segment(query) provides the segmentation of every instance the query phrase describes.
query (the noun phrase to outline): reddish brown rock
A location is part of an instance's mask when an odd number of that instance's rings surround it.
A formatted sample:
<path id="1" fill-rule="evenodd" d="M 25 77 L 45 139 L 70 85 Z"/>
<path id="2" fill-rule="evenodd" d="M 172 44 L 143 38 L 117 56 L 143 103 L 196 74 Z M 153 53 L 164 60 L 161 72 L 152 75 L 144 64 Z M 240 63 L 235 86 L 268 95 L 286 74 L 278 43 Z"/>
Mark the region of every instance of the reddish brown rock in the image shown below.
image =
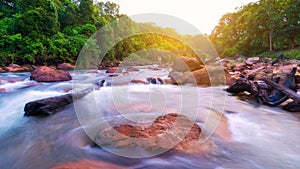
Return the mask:
<path id="1" fill-rule="evenodd" d="M 252 65 L 258 62 L 259 62 L 260 58 L 258 57 L 250 57 L 252 58 L 248 58 L 245 60 L 245 64 L 250 65 Z"/>
<path id="2" fill-rule="evenodd" d="M 200 137 L 201 129 L 196 123 L 192 121 L 186 116 L 174 113 L 171 113 L 166 115 L 160 116 L 153 122 L 151 126 L 142 126 L 126 124 L 121 125 L 109 128 L 102 131 L 96 136 L 96 142 L 99 146 L 109 144 L 121 148 L 131 147 L 138 146 L 144 148 L 148 150 L 167 149 L 174 149 L 183 151 L 187 152 L 191 152 L 202 153 L 207 151 L 210 147 L 211 142 L 201 143 L 199 141 Z"/>
<path id="3" fill-rule="evenodd" d="M 60 64 L 56 67 L 60 70 L 74 70 L 75 66 L 74 66 L 69 63 L 63 63 L 61 64 Z"/>
<path id="4" fill-rule="evenodd" d="M 130 67 L 125 70 L 128 72 L 140 71 L 139 70 L 139 69 L 134 67 Z"/>
<path id="5" fill-rule="evenodd" d="M 10 64 L 9 66 L 3 67 L 0 71 L 1 72 L 14 72 L 29 71 L 33 69 L 29 66 L 20 66 L 16 64 Z"/>
<path id="6" fill-rule="evenodd" d="M 10 64 L 9 67 L 12 68 L 21 68 L 21 66 L 17 64 Z"/>
<path id="7" fill-rule="evenodd" d="M 56 70 L 52 68 L 45 66 L 40 66 L 42 67 L 38 67 L 31 73 L 30 80 L 34 80 L 38 82 L 52 82 L 67 81 L 72 80 L 71 74 L 62 70 Z"/>
<path id="8" fill-rule="evenodd" d="M 130 83 L 135 83 L 148 84 L 148 82 L 142 80 L 134 79 L 133 80 L 132 79 Z"/>
<path id="9" fill-rule="evenodd" d="M 2 92 L 6 92 L 6 89 L 4 88 L 0 88 L 0 94 Z"/>
<path id="10" fill-rule="evenodd" d="M 106 73 L 121 73 L 122 71 L 122 69 L 118 67 L 111 67 L 107 69 Z"/>
<path id="11" fill-rule="evenodd" d="M 187 76 L 187 78 L 186 82 L 189 83 L 197 84 L 197 85 L 205 87 L 210 86 L 211 86 L 211 83 L 209 75 L 206 69 L 204 67 L 203 69 L 195 71 L 191 73 Z"/>
<path id="12" fill-rule="evenodd" d="M 247 66 L 243 63 L 238 63 L 240 64 L 236 64 L 233 69 L 235 71 L 241 71 L 245 69 L 246 67 Z"/>
<path id="13" fill-rule="evenodd" d="M 127 167 L 120 166 L 113 164 L 101 161 L 91 160 L 84 159 L 84 160 L 77 161 L 64 163 L 53 167 L 49 169 L 124 169 Z"/>

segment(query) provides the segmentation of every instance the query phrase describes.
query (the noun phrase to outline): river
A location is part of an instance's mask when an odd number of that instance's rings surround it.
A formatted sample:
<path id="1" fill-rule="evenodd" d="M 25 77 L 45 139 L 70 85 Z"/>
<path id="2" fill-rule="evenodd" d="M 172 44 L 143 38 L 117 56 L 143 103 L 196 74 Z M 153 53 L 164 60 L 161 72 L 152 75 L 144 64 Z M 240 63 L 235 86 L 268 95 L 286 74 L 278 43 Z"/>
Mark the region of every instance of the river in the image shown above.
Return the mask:
<path id="1" fill-rule="evenodd" d="M 46 169 L 65 162 L 87 159 L 101 161 L 131 168 L 192 169 L 190 168 L 209 169 L 300 169 L 300 127 L 299 116 L 284 111 L 279 108 L 271 108 L 246 102 L 234 96 L 230 96 L 222 90 L 227 87 L 225 86 L 203 88 L 190 85 L 183 86 L 163 85 L 150 85 L 136 84 L 124 85 L 128 77 L 113 77 L 118 80 L 109 81 L 109 85 L 94 91 L 74 104 L 69 105 L 63 110 L 53 115 L 45 117 L 23 117 L 25 104 L 34 100 L 65 94 L 76 82 L 86 80 L 90 82 L 96 79 L 108 79 L 104 73 L 93 74 L 86 71 L 73 71 L 72 75 L 74 80 L 68 82 L 52 83 L 35 83 L 29 80 L 30 73 L 0 73 L 0 78 L 11 79 L 19 79 L 14 84 L 2 80 L 0 87 L 8 91 L 0 93 L 0 169 Z M 186 113 L 190 116 L 201 126 L 205 128 L 205 122 L 213 109 L 225 115 L 228 123 L 228 130 L 231 134 L 230 139 L 223 139 L 215 135 L 209 137 L 215 144 L 213 152 L 202 154 L 195 154 L 172 150 L 153 156 L 145 156 L 141 158 L 134 158 L 119 156 L 116 152 L 93 145 L 84 131 L 89 123 L 98 119 L 91 119 L 97 115 L 91 113 L 101 111 L 101 120 L 108 121 L 112 119 L 117 122 L 129 120 L 138 120 L 143 119 L 146 123 L 151 121 L 152 116 L 165 112 L 175 112 Z M 156 77 L 167 77 L 167 70 L 159 70 L 141 69 L 142 71 L 131 76 L 135 78 Z M 90 102 L 91 97 L 94 103 Z"/>

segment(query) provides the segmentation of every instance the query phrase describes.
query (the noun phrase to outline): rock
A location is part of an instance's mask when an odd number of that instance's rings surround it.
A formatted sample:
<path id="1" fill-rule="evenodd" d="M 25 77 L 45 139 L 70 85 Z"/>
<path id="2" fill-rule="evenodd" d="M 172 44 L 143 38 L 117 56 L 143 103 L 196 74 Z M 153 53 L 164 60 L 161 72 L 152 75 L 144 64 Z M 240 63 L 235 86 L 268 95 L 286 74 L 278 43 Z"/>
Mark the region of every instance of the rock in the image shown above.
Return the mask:
<path id="1" fill-rule="evenodd" d="M 9 69 L 8 67 L 2 67 L 2 70 L 6 72 L 10 70 Z"/>
<path id="2" fill-rule="evenodd" d="M 146 81 L 134 79 L 133 80 L 132 79 L 130 83 L 135 83 L 148 84 L 148 82 Z"/>
<path id="3" fill-rule="evenodd" d="M 234 56 L 227 59 L 233 60 L 239 62 L 243 61 L 243 60 L 247 59 L 247 57 L 243 55 L 239 54 L 238 54 Z"/>
<path id="4" fill-rule="evenodd" d="M 0 93 L 5 92 L 6 92 L 6 89 L 4 88 L 0 88 Z"/>
<path id="5" fill-rule="evenodd" d="M 107 69 L 106 73 L 121 73 L 122 71 L 122 69 L 118 67 L 111 67 Z"/>
<path id="6" fill-rule="evenodd" d="M 250 57 L 252 58 L 247 58 L 245 61 L 245 62 L 247 65 L 251 65 L 251 66 L 256 63 L 259 62 L 260 58 L 258 57 Z"/>
<path id="7" fill-rule="evenodd" d="M 130 67 L 125 70 L 128 72 L 140 71 L 139 70 L 139 69 L 134 67 Z"/>
<path id="8" fill-rule="evenodd" d="M 91 91 L 91 90 L 88 89 L 77 93 L 71 94 L 67 94 L 65 95 L 52 97 L 38 100 L 27 103 L 24 108 L 25 114 L 23 115 L 28 116 L 49 115 L 59 112 L 60 110 L 71 103 L 73 103 L 73 101 L 82 97 L 83 97 Z"/>
<path id="9" fill-rule="evenodd" d="M 280 66 L 275 69 L 274 68 L 274 73 L 279 73 L 277 72 L 284 73 L 290 73 L 290 71 L 295 67 L 296 67 L 298 71 L 299 69 L 300 68 L 296 65 L 298 64 L 292 64 L 288 65 Z"/>
<path id="10" fill-rule="evenodd" d="M 238 63 L 240 64 L 236 64 L 233 69 L 235 71 L 241 71 L 245 69 L 246 67 L 247 66 L 243 63 Z"/>
<path id="11" fill-rule="evenodd" d="M 206 87 L 211 86 L 211 83 L 209 75 L 206 69 L 204 67 L 203 69 L 192 72 L 187 76 L 187 78 L 186 82 L 189 83 L 196 84 L 200 86 Z"/>
<path id="12" fill-rule="evenodd" d="M 17 64 L 10 64 L 9 67 L 12 68 L 21 68 L 21 66 Z"/>
<path id="13" fill-rule="evenodd" d="M 300 64 L 300 60 L 290 60 L 289 59 L 288 64 L 298 64 L 296 65 Z"/>
<path id="14" fill-rule="evenodd" d="M 164 84 L 164 81 L 160 78 L 155 78 L 149 77 L 151 78 L 147 78 L 148 83 L 151 84 Z"/>
<path id="15" fill-rule="evenodd" d="M 205 87 L 210 86 L 212 81 L 214 85 L 230 85 L 234 83 L 235 81 L 227 70 L 220 66 L 207 66 L 205 68 L 191 72 L 184 72 L 186 73 L 178 72 L 170 72 L 169 76 L 171 79 L 165 83 L 170 84 L 176 84 L 178 85 L 186 83 L 190 83 Z M 207 69 L 211 74 L 211 78 L 209 75 Z"/>
<path id="16" fill-rule="evenodd" d="M 71 94 L 67 94 L 67 95 L 58 96 L 34 101 L 27 103 L 24 108 L 25 114 L 23 115 L 28 116 L 47 115 L 49 115 L 53 114 L 57 112 L 67 105 L 73 102 L 73 99 Z"/>
<path id="17" fill-rule="evenodd" d="M 10 64 L 9 66 L 5 67 L 3 67 L 1 72 L 4 72 L 2 71 L 7 72 L 15 72 L 28 71 L 32 70 L 30 67 L 26 66 L 20 66 L 16 64 Z"/>
<path id="18" fill-rule="evenodd" d="M 296 101 L 291 101 L 293 102 L 290 102 L 282 107 L 282 109 L 290 112 L 300 112 L 300 103 L 294 102 Z"/>
<path id="19" fill-rule="evenodd" d="M 75 66 L 74 66 L 69 63 L 63 63 L 61 64 L 60 64 L 56 67 L 60 70 L 74 70 L 75 68 Z"/>
<path id="20" fill-rule="evenodd" d="M 182 72 L 173 71 L 169 73 L 169 75 L 170 79 L 165 82 L 168 84 L 173 84 L 177 85 L 184 84 L 186 81 L 186 75 Z"/>
<path id="21" fill-rule="evenodd" d="M 195 58 L 191 58 L 183 56 L 183 57 L 176 58 L 174 64 L 172 66 L 172 71 L 184 72 L 189 71 L 193 71 L 198 70 L 203 68 L 203 64 L 200 60 Z"/>
<path id="22" fill-rule="evenodd" d="M 34 80 L 38 82 L 52 82 L 67 81 L 72 80 L 72 78 L 69 72 L 66 72 L 62 70 L 56 70 L 52 68 L 45 66 L 40 66 L 42 67 L 38 67 L 31 73 L 30 80 Z"/>
<path id="23" fill-rule="evenodd" d="M 187 79 L 186 82 L 188 83 L 197 84 L 197 85 L 205 87 L 213 85 L 229 85 L 233 83 L 234 83 L 234 79 L 233 79 L 228 71 L 218 66 L 206 66 L 206 67 L 200 70 L 197 70 L 192 72 L 187 75 Z M 209 71 L 211 74 L 210 76 L 208 73 Z"/>
<path id="24" fill-rule="evenodd" d="M 171 113 L 166 115 L 160 116 L 153 122 L 151 126 L 141 126 L 128 124 L 124 124 L 117 126 L 111 127 L 103 130 L 98 133 L 95 140 L 98 145 L 106 145 L 108 144 L 120 148 L 136 147 L 137 146 L 143 148 L 147 150 L 156 150 L 161 149 L 165 150 L 174 149 L 183 151 L 187 152 L 200 153 L 206 152 L 210 147 L 210 142 L 204 143 L 204 144 L 199 142 L 200 137 L 201 129 L 196 123 L 190 120 L 186 116 L 174 113 Z"/>
<path id="25" fill-rule="evenodd" d="M 234 84 L 233 84 L 229 86 L 226 90 L 227 92 L 237 94 L 235 93 L 240 93 L 245 91 L 252 92 L 252 88 L 250 83 L 248 79 L 242 78 L 238 79 L 237 80 Z"/>
<path id="26" fill-rule="evenodd" d="M 154 71 L 161 70 L 161 68 L 155 67 L 150 67 L 150 69 Z"/>
<path id="27" fill-rule="evenodd" d="M 49 169 L 124 169 L 127 167 L 120 166 L 113 164 L 112 164 L 102 161 L 90 160 L 85 159 L 81 160 L 72 162 L 63 163 L 59 165 L 55 166 Z"/>

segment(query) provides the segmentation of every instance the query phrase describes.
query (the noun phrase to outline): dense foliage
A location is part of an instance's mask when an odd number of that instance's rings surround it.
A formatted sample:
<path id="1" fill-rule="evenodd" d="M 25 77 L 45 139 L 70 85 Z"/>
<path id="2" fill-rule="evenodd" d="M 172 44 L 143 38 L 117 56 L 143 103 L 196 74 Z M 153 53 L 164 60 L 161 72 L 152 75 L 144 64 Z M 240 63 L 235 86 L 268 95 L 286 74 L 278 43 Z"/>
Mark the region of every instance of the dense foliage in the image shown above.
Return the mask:
<path id="1" fill-rule="evenodd" d="M 261 0 L 254 3 L 249 3 L 249 4 L 239 8 L 236 12 L 226 14 L 219 20 L 219 24 L 215 27 L 210 37 L 211 40 L 215 45 L 221 57 L 228 57 L 237 54 L 242 54 L 248 56 L 254 56 L 267 51 L 275 51 L 293 49 L 300 46 L 300 0 Z"/>
<path id="2" fill-rule="evenodd" d="M 180 40 L 184 40 L 196 46 L 198 45 L 198 49 L 210 48 L 207 38 L 201 35 L 194 36 L 186 35 L 184 36 L 179 34 L 174 30 L 170 28 L 162 28 L 150 23 L 136 23 L 124 15 L 119 14 L 119 5 L 111 2 L 101 2 L 93 3 L 93 0 L 24 0 L 20 1 L 16 0 L 0 0 L 0 67 L 10 63 L 48 65 L 69 62 L 74 64 L 81 50 L 85 48 L 91 48 L 95 61 L 105 54 L 105 60 L 115 61 L 124 59 L 130 55 L 143 59 L 142 57 L 156 57 L 158 54 L 152 51 L 144 51 L 143 56 L 138 55 L 138 51 L 155 48 L 164 51 L 170 51 L 178 55 L 186 55 L 193 56 L 196 54 Z M 107 52 L 103 53 L 104 51 L 100 49 L 103 42 L 97 42 L 89 39 L 96 31 L 109 23 L 114 21 L 119 21 L 117 28 L 117 33 L 112 31 L 112 28 L 107 28 L 103 35 L 99 35 L 101 40 L 108 42 L 113 36 L 113 39 L 121 39 L 118 33 L 126 31 L 137 31 L 143 29 L 157 30 L 156 32 L 165 32 L 173 37 L 167 37 L 160 34 L 151 33 L 138 35 L 123 39 Z M 89 64 L 91 58 L 80 58 L 81 63 Z M 181 51 L 177 53 L 173 51 Z M 126 18 L 121 20 L 120 18 Z M 88 55 L 88 53 L 82 53 Z"/>
<path id="3" fill-rule="evenodd" d="M 110 2 L 93 4 L 93 0 L 79 0 L 75 1 L 67 0 L 24 0 L 20 1 L 16 0 L 0 0 L 0 65 L 5 65 L 9 63 L 15 63 L 24 64 L 28 63 L 33 64 L 54 64 L 64 62 L 74 62 L 83 45 L 86 41 L 97 29 L 119 16 L 118 12 L 119 6 Z"/>

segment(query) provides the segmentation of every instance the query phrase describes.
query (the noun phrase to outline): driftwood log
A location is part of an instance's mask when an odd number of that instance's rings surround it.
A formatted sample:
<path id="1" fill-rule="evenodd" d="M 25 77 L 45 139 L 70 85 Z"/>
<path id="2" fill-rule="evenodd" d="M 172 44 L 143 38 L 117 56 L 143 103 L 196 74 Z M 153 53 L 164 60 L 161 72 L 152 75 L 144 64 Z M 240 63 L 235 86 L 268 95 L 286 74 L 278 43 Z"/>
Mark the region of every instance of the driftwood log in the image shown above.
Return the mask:
<path id="1" fill-rule="evenodd" d="M 250 93 L 256 99 L 258 103 L 265 104 L 271 106 L 277 106 L 289 99 L 290 97 L 293 101 L 281 107 L 285 110 L 293 112 L 300 112 L 300 95 L 297 94 L 298 82 L 298 76 L 295 75 L 297 68 L 293 68 L 284 81 L 282 85 L 278 84 L 279 78 L 273 80 L 269 79 L 263 78 L 257 81 L 250 80 L 246 78 L 241 78 L 236 81 L 236 83 L 228 87 L 226 91 L 230 93 L 238 93 L 246 91 Z"/>
<path id="2" fill-rule="evenodd" d="M 273 80 L 265 79 L 264 78 L 260 80 L 264 81 L 267 84 L 271 86 L 275 89 L 283 93 L 288 96 L 288 97 L 292 99 L 296 102 L 300 104 L 300 95 L 299 95 L 294 91 L 287 87 L 282 85 L 280 85 L 272 81 Z"/>

